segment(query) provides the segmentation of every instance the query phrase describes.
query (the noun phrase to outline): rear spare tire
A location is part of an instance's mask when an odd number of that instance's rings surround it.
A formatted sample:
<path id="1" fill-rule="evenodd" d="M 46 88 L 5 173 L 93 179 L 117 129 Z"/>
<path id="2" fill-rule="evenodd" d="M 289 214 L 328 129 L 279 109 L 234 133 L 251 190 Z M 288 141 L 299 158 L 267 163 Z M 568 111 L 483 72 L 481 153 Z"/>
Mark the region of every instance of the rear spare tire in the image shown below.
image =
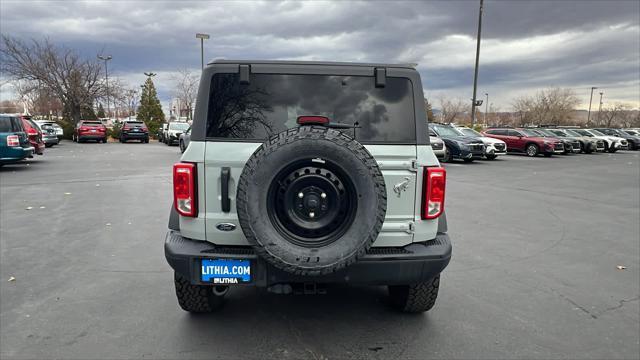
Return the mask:
<path id="1" fill-rule="evenodd" d="M 378 236 L 386 214 L 386 189 L 383 176 L 373 156 L 356 140 L 336 130 L 318 126 L 302 126 L 290 129 L 272 137 L 255 151 L 249 159 L 239 179 L 237 191 L 237 211 L 240 225 L 246 237 L 257 253 L 274 266 L 288 272 L 301 275 L 319 275 L 334 272 L 351 264 L 364 254 Z"/>

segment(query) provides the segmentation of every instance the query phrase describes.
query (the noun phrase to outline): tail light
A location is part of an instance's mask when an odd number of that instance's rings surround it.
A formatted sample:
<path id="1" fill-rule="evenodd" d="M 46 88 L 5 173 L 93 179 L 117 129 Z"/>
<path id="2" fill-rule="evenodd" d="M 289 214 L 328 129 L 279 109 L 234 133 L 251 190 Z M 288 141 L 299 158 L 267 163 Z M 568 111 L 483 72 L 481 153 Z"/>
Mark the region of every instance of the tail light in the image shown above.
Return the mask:
<path id="1" fill-rule="evenodd" d="M 79 129 L 79 131 L 88 131 L 89 129 L 89 128 L 85 126 L 81 126 Z"/>
<path id="2" fill-rule="evenodd" d="M 29 128 L 27 131 L 28 135 L 31 136 L 38 135 L 38 134 L 37 130 L 33 128 Z"/>
<path id="3" fill-rule="evenodd" d="M 128 131 L 129 129 L 130 131 L 130 127 L 126 126 L 124 126 L 122 130 Z"/>
<path id="4" fill-rule="evenodd" d="M 438 167 L 425 167 L 423 175 L 423 192 L 422 213 L 421 215 L 422 219 L 434 219 L 438 217 L 443 213 L 444 209 L 446 178 L 446 172 L 444 168 Z"/>
<path id="5" fill-rule="evenodd" d="M 174 207 L 180 215 L 191 217 L 197 217 L 196 180 L 196 165 L 192 163 L 175 163 L 173 169 L 174 202 Z"/>
<path id="6" fill-rule="evenodd" d="M 8 148 L 9 147 L 16 147 L 20 145 L 19 141 L 19 137 L 16 135 L 8 135 L 6 139 Z"/>

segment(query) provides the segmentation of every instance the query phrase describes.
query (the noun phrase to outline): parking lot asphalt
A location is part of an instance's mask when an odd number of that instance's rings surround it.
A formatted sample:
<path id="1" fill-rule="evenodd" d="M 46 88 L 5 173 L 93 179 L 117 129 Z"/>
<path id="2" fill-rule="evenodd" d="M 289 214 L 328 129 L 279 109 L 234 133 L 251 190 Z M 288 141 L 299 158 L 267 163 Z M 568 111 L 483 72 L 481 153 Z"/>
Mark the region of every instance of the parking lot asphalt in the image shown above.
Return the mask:
<path id="1" fill-rule="evenodd" d="M 223 312 L 197 317 L 178 309 L 170 269 L 164 258 L 163 244 L 171 199 L 171 165 L 179 159 L 178 149 L 153 142 L 149 144 L 78 144 L 65 141 L 30 162 L 0 168 L 0 358 L 230 358 L 334 359 L 521 358 L 637 358 L 640 353 L 640 152 L 528 158 L 523 156 L 506 156 L 492 162 L 448 164 L 447 215 L 454 252 L 450 266 L 443 273 L 438 301 L 431 313 L 416 315 L 399 314 L 386 306 L 386 290 L 381 287 L 330 287 L 327 296 L 283 296 L 251 288 L 231 289 Z"/>

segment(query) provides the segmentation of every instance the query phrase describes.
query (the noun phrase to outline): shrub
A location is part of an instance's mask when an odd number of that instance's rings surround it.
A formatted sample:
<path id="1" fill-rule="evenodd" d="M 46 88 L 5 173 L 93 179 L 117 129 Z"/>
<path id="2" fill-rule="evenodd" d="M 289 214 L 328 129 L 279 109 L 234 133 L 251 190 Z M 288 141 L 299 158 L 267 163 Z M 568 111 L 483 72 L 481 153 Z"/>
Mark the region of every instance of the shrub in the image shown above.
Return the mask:
<path id="1" fill-rule="evenodd" d="M 115 139 L 119 139 L 122 125 L 119 123 L 115 123 L 112 128 L 107 130 L 107 135 Z"/>

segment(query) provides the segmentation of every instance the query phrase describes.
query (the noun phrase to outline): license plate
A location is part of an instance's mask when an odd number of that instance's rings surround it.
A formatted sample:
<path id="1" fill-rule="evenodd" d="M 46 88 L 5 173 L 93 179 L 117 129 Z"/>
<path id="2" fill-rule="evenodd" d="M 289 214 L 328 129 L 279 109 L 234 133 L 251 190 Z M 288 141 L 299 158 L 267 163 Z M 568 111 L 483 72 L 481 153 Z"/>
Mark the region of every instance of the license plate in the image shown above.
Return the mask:
<path id="1" fill-rule="evenodd" d="M 201 263 L 201 280 L 204 282 L 210 282 L 218 284 L 234 284 L 251 282 L 251 267 L 250 260 L 214 259 L 216 260 L 207 259 L 203 259 Z"/>
<path id="2" fill-rule="evenodd" d="M 91 132 L 93 133 L 97 132 L 97 130 L 92 129 Z"/>

